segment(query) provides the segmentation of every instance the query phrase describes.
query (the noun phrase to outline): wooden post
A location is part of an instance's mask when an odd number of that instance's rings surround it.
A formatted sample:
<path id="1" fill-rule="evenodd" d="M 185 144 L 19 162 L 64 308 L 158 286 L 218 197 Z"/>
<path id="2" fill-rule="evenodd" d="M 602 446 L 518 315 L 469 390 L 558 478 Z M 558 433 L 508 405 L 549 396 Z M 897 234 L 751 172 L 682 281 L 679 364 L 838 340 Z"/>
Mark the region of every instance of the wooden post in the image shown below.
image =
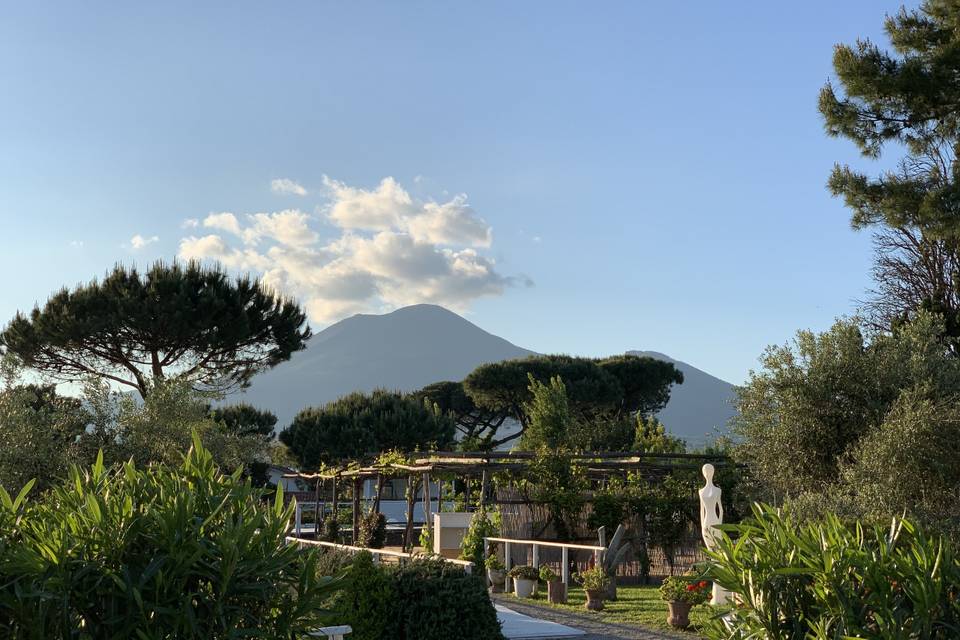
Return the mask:
<path id="1" fill-rule="evenodd" d="M 314 539 L 319 541 L 320 537 L 320 492 L 321 478 L 318 477 L 316 482 L 315 489 L 314 523 Z"/>
<path id="2" fill-rule="evenodd" d="M 505 555 L 504 563 L 505 571 L 508 574 L 511 568 L 511 543 L 509 542 L 504 543 Z M 505 579 L 504 590 L 508 594 L 511 590 L 511 579 L 508 575 Z"/>
<path id="3" fill-rule="evenodd" d="M 353 483 L 353 494 L 352 517 L 352 539 L 353 545 L 356 545 L 358 541 L 358 536 L 360 509 L 360 495 L 362 482 L 359 476 L 355 476 Z"/>
<path id="4" fill-rule="evenodd" d="M 483 469 L 481 478 L 481 482 L 479 502 L 482 509 L 486 507 L 486 497 L 488 489 L 489 478 L 487 469 Z"/>
<path id="5" fill-rule="evenodd" d="M 425 519 L 424 526 L 428 533 L 428 534 L 432 531 L 431 512 L 430 477 L 428 472 L 424 472 L 422 477 L 423 487 L 423 496 Z M 426 553 L 432 553 L 434 549 L 426 549 Z"/>
<path id="6" fill-rule="evenodd" d="M 570 575 L 569 566 L 569 550 L 565 545 L 562 549 L 562 556 L 561 579 L 564 585 L 568 588 Z"/>
<path id="7" fill-rule="evenodd" d="M 407 480 L 406 497 L 407 501 L 406 522 L 404 536 L 404 551 L 408 552 L 412 551 L 413 545 L 412 534 L 413 536 L 413 523 L 416 491 L 415 474 L 409 474 Z"/>
<path id="8" fill-rule="evenodd" d="M 332 492 L 331 499 L 332 505 L 331 512 L 331 516 L 334 520 L 336 522 L 338 518 L 338 510 L 337 506 L 338 502 L 338 477 L 336 474 L 332 480 Z M 336 538 L 335 540 L 331 540 L 331 542 L 339 542 Z"/>
<path id="9" fill-rule="evenodd" d="M 377 474 L 376 492 L 373 511 L 379 514 L 380 510 L 381 496 L 384 483 L 384 478 L 381 472 Z"/>

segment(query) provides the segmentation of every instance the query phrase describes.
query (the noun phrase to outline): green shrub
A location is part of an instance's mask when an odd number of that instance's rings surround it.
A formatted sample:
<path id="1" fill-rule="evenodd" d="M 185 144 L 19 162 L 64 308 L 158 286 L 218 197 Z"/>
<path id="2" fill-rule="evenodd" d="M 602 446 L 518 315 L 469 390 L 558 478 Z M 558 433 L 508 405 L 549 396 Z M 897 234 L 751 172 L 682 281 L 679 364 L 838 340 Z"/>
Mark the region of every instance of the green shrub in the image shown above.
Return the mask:
<path id="1" fill-rule="evenodd" d="M 494 607 L 491 603 L 484 581 L 479 575 L 468 574 L 461 568 L 438 559 L 412 561 L 395 572 L 397 598 L 401 605 L 397 616 L 399 627 L 394 635 L 383 636 L 400 640 L 447 640 L 454 637 L 460 640 L 502 640 L 502 636 Z"/>
<path id="2" fill-rule="evenodd" d="M 527 565 L 517 565 L 510 569 L 508 576 L 515 579 L 538 580 L 540 575 L 538 569 Z"/>
<path id="3" fill-rule="evenodd" d="M 335 548 L 320 547 L 317 560 L 317 570 L 319 575 L 324 576 L 337 576 L 346 573 L 353 562 L 354 556 L 352 552 Z"/>
<path id="4" fill-rule="evenodd" d="M 322 528 L 321 537 L 322 540 L 335 543 L 339 541 L 339 523 L 335 514 L 331 514 L 324 519 Z"/>
<path id="5" fill-rule="evenodd" d="M 353 631 L 350 637 L 354 640 L 376 640 L 393 637 L 397 610 L 402 603 L 397 601 L 393 577 L 374 563 L 372 555 L 367 552 L 357 553 L 349 567 L 344 590 L 337 595 L 333 609 L 336 615 L 337 624 L 351 625 Z"/>
<path id="6" fill-rule="evenodd" d="M 549 583 L 560 579 L 558 575 L 549 567 L 545 565 L 539 568 L 539 580 L 545 583 Z"/>
<path id="7" fill-rule="evenodd" d="M 483 566 L 487 555 L 484 545 L 483 537 L 495 537 L 499 535 L 501 526 L 500 515 L 498 511 L 494 511 L 491 517 L 485 509 L 481 509 L 474 512 L 469 526 L 461 543 L 461 551 L 458 558 L 473 562 L 476 570 Z"/>
<path id="8" fill-rule="evenodd" d="M 607 591 L 611 580 L 607 573 L 600 567 L 596 567 L 582 571 L 574 576 L 575 580 L 582 585 L 585 590 L 594 591 Z"/>
<path id="9" fill-rule="evenodd" d="M 283 506 L 282 489 L 278 487 L 275 500 L 262 501 L 262 492 L 241 479 L 242 470 L 223 476 L 197 438 L 179 468 L 159 464 L 143 471 L 129 463 L 114 470 L 105 467 L 101 456 L 87 472 L 72 467 L 67 483 L 53 488 L 42 502 L 29 503 L 22 494 L 15 500 L 0 492 L 0 637 L 17 639 L 64 638 L 222 639 L 254 634 L 266 638 L 293 638 L 330 620 L 321 611 L 334 586 L 330 578 L 318 577 L 316 552 L 285 544 L 285 535 L 294 505 Z"/>
<path id="10" fill-rule="evenodd" d="M 372 511 L 360 517 L 357 536 L 357 546 L 379 549 L 384 546 L 386 539 L 386 517 L 381 513 Z"/>
<path id="11" fill-rule="evenodd" d="M 729 607 L 729 618 L 741 637 L 767 637 L 788 640 L 840 638 L 914 638 L 937 639 L 956 638 L 960 622 L 960 560 L 954 548 L 943 538 L 927 536 L 907 520 L 894 519 L 889 528 L 846 525 L 831 514 L 821 521 L 803 525 L 774 508 L 755 506 L 753 517 L 735 525 L 721 525 L 723 532 L 707 575 L 734 595 L 737 606 Z M 730 638 L 730 632 L 719 619 L 708 624 L 708 638 Z"/>

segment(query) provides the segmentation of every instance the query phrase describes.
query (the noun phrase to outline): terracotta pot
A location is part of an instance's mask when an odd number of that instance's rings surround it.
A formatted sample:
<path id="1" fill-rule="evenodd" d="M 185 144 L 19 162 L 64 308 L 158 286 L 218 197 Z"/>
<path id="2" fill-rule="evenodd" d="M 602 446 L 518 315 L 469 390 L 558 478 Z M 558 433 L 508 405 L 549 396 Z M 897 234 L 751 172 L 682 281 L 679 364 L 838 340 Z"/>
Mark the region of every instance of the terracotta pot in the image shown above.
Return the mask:
<path id="1" fill-rule="evenodd" d="M 598 611 L 603 610 L 604 606 L 603 601 L 606 594 L 606 590 L 586 590 L 587 600 L 585 606 L 586 609 L 594 611 Z"/>
<path id="2" fill-rule="evenodd" d="M 501 569 L 487 569 L 487 577 L 490 583 L 490 588 L 493 593 L 503 593 L 506 576 L 506 571 Z"/>
<path id="3" fill-rule="evenodd" d="M 547 583 L 547 588 L 548 602 L 555 604 L 564 604 L 567 600 L 567 594 L 566 585 L 561 580 L 557 579 Z"/>
<path id="4" fill-rule="evenodd" d="M 536 582 L 535 580 L 520 578 L 514 578 L 515 592 L 516 596 L 522 598 L 528 598 L 532 596 Z"/>
<path id="5" fill-rule="evenodd" d="M 686 628 L 690 626 L 689 614 L 692 607 L 691 603 L 675 601 L 668 602 L 668 611 L 667 622 L 671 625 L 678 628 Z"/>

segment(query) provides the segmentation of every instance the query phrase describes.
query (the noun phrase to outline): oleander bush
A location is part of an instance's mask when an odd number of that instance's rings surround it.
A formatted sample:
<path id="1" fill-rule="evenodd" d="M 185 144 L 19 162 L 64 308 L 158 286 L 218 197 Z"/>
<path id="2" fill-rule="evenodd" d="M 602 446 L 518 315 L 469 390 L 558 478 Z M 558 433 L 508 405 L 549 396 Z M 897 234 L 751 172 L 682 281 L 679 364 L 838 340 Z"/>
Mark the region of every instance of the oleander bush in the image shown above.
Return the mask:
<path id="1" fill-rule="evenodd" d="M 330 620 L 322 607 L 337 587 L 336 582 L 318 574 L 316 552 L 285 544 L 285 536 L 294 504 L 284 505 L 280 487 L 273 500 L 264 500 L 263 492 L 241 478 L 242 469 L 228 476 L 221 473 L 195 434 L 193 446 L 179 467 L 159 464 L 143 470 L 130 463 L 114 468 L 104 466 L 102 454 L 89 469 L 70 468 L 67 481 L 52 488 L 41 501 L 29 501 L 30 484 L 15 499 L 0 489 L 0 637 L 16 639 L 102 639 L 138 638 L 144 640 L 222 639 L 249 636 L 276 639 L 297 638 Z"/>
<path id="2" fill-rule="evenodd" d="M 801 522 L 775 508 L 755 505 L 753 517 L 735 525 L 721 525 L 723 534 L 707 571 L 708 577 L 733 594 L 728 613 L 734 634 L 719 618 L 711 621 L 704 632 L 711 638 L 776 638 L 786 640 L 821 640 L 847 638 L 943 639 L 960 637 L 960 557 L 952 544 L 944 537 L 928 535 L 908 520 L 896 519 L 887 527 L 845 523 L 831 514 L 816 522 Z"/>

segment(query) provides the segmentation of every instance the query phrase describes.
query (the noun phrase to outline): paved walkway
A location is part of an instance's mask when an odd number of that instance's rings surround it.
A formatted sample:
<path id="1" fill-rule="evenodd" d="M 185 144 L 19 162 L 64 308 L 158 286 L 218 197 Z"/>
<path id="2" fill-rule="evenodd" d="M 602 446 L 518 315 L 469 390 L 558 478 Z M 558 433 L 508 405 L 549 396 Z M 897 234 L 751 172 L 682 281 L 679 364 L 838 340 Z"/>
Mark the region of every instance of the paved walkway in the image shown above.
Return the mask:
<path id="1" fill-rule="evenodd" d="M 571 637 L 584 636 L 585 632 L 551 621 L 540 619 L 519 613 L 500 604 L 495 604 L 498 619 L 501 623 L 501 629 L 504 636 L 509 640 L 566 638 Z"/>
<path id="2" fill-rule="evenodd" d="M 515 598 L 498 594 L 490 595 L 498 609 L 507 609 L 517 614 L 521 614 L 538 622 L 554 623 L 561 627 L 577 632 L 577 640 L 693 640 L 697 636 L 644 629 L 633 626 L 600 622 L 587 613 L 578 614 L 559 609 L 522 602 Z M 567 635 L 543 636 L 512 636 L 505 624 L 502 631 L 508 639 L 529 637 L 541 639 L 571 637 Z"/>

